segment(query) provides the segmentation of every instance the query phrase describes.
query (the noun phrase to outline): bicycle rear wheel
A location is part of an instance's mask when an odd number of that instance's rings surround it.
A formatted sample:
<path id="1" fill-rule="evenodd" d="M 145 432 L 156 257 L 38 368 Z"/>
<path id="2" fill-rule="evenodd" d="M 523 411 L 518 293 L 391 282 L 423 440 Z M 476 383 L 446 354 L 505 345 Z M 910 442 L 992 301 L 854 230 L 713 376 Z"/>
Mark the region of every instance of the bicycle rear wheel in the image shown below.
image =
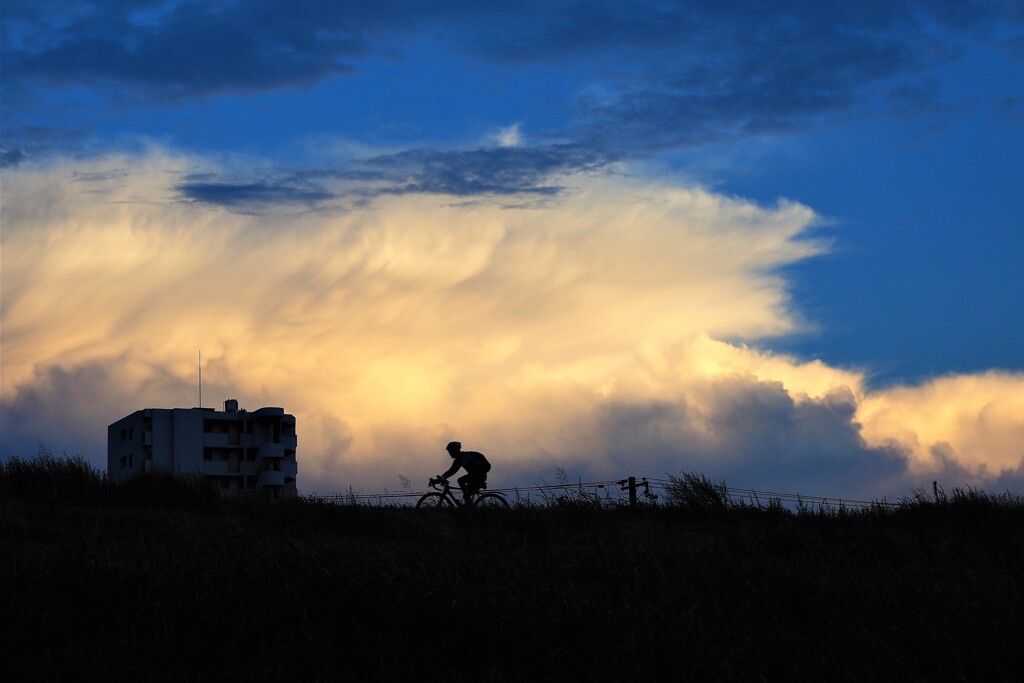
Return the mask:
<path id="1" fill-rule="evenodd" d="M 416 504 L 416 508 L 435 509 L 451 509 L 453 505 L 449 498 L 439 492 L 430 492 L 423 495 Z"/>
<path id="2" fill-rule="evenodd" d="M 508 502 L 502 495 L 497 493 L 484 493 L 477 496 L 473 503 L 474 508 L 505 509 L 511 508 Z"/>

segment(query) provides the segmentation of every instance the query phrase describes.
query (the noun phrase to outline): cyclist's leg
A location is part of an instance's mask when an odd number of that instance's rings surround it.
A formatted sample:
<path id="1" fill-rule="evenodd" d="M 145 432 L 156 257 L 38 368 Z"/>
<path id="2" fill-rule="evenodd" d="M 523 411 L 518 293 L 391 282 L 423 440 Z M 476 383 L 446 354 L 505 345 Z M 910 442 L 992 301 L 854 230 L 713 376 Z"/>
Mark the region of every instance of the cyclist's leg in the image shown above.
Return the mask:
<path id="1" fill-rule="evenodd" d="M 470 473 L 468 473 L 458 479 L 457 482 L 463 494 L 463 500 L 468 503 L 475 494 L 479 491 L 478 476 Z"/>
<path id="2" fill-rule="evenodd" d="M 469 501 L 471 494 L 469 489 L 470 487 L 469 481 L 470 475 L 467 474 L 462 476 L 457 479 L 457 483 L 462 493 L 464 502 L 468 502 Z"/>

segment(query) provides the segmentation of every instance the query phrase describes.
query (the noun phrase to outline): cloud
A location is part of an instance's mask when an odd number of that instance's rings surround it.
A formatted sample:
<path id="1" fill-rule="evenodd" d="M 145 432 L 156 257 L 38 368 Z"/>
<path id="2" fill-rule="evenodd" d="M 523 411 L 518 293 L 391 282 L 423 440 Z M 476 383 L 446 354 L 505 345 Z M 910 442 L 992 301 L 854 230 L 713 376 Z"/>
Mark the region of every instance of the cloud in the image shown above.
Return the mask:
<path id="1" fill-rule="evenodd" d="M 991 371 L 984 373 L 935 378 L 918 386 L 891 388 L 866 397 L 859 412 L 865 438 L 873 444 L 893 444 L 908 454 L 912 470 L 924 472 L 942 468 L 946 460 L 953 459 L 971 476 L 993 476 L 1018 467 L 1024 458 L 1024 374 Z"/>
<path id="2" fill-rule="evenodd" d="M 238 179 L 234 173 L 227 175 L 208 171 L 189 174 L 175 187 L 185 200 L 220 206 L 242 212 L 256 212 L 289 205 L 313 207 L 335 200 L 335 206 L 359 203 L 383 195 L 425 194 L 478 199 L 524 201 L 549 198 L 565 190 L 565 178 L 576 174 L 596 172 L 611 166 L 614 158 L 598 151 L 567 143 L 529 147 L 508 145 L 470 149 L 446 149 L 422 148 L 384 154 L 373 154 L 346 162 L 338 167 L 275 172 L 261 169 L 252 177 Z"/>
<path id="3" fill-rule="evenodd" d="M 256 4 L 240 2 L 216 4 L 185 1 L 170 4 L 156 0 L 149 2 L 43 3 L 34 8 L 21 6 L 7 18 L 5 68 L 12 80 L 39 79 L 57 84 L 124 85 L 144 89 L 150 98 L 161 100 L 210 95 L 221 92 L 257 91 L 290 86 L 308 86 L 327 77 L 350 74 L 353 68 L 346 60 L 363 54 L 367 49 L 361 33 L 372 25 L 372 12 L 352 11 L 332 3 L 310 3 L 297 7 L 292 3 L 274 2 Z"/>
<path id="4" fill-rule="evenodd" d="M 455 437 L 493 457 L 503 484 L 532 484 L 560 467 L 579 477 L 661 476 L 684 469 L 704 471 L 733 485 L 852 497 L 903 494 L 937 472 L 984 482 L 1011 480 L 1020 466 L 1020 375 L 994 373 L 872 393 L 865 390 L 862 372 L 776 354 L 734 340 L 760 344 L 802 328 L 779 269 L 822 252 L 810 233 L 818 217 L 795 202 L 765 207 L 699 189 L 624 175 L 565 174 L 561 191 L 543 206 L 512 207 L 469 201 L 459 194 L 380 194 L 356 208 L 247 214 L 180 200 L 181 179 L 231 174 L 206 159 L 155 149 L 143 154 L 22 164 L 5 175 L 2 331 L 3 455 L 33 451 L 38 440 L 105 464 L 105 425 L 139 408 L 195 406 L 198 350 L 202 350 L 206 405 L 231 397 L 249 408 L 280 405 L 297 416 L 300 434 L 300 485 L 307 491 L 396 488 L 398 473 L 420 481 L 446 464 L 442 445 Z"/>
<path id="5" fill-rule="evenodd" d="M 396 193 L 423 193 L 461 196 L 495 194 L 526 194 L 549 195 L 559 192 L 562 187 L 549 182 L 553 176 L 601 169 L 613 161 L 613 157 L 596 149 L 570 144 L 557 144 L 529 147 L 504 144 L 500 146 L 461 150 L 416 149 L 372 157 L 355 164 L 357 176 L 363 179 L 388 181 L 390 185 L 385 191 Z"/>
<path id="6" fill-rule="evenodd" d="M 178 184 L 176 189 L 186 198 L 196 202 L 217 205 L 230 208 L 248 209 L 271 205 L 275 207 L 292 204 L 312 206 L 332 198 L 333 194 L 321 188 L 312 186 L 301 186 L 287 182 L 245 182 L 239 183 L 208 181 L 186 178 L 185 182 Z"/>
<path id="7" fill-rule="evenodd" d="M 110 416 L 122 410 L 124 394 L 128 393 L 140 401 L 139 406 L 160 405 L 165 396 L 189 397 L 195 402 L 195 384 L 188 378 L 177 375 L 159 362 L 149 363 L 143 358 L 123 356 L 65 366 L 41 364 L 33 370 L 29 378 L 10 394 L 6 389 L 2 408 L 5 437 L 4 449 L 0 456 L 17 455 L 28 457 L 34 454 L 36 445 L 44 444 L 58 452 L 88 455 L 95 465 L 105 470 L 105 425 L 111 423 Z"/>
<path id="8" fill-rule="evenodd" d="M 0 149 L 0 168 L 13 167 L 25 160 L 26 156 L 23 151 L 16 149 L 9 150 L 7 149 Z"/>
<path id="9" fill-rule="evenodd" d="M 882 6 L 844 3 L 797 3 L 768 7 L 756 1 L 718 5 L 700 0 L 674 3 L 550 2 L 515 3 L 317 2 L 206 3 L 197 1 L 70 2 L 18 3 L 7 12 L 4 27 L 4 82 L 9 101 L 21 107 L 22 99 L 9 93 L 88 92 L 149 106 L 225 94 L 303 88 L 354 74 L 362 64 L 385 58 L 399 71 L 411 45 L 430 43 L 459 57 L 499 65 L 544 64 L 561 68 L 567 77 L 565 99 L 574 103 L 575 118 L 559 136 L 589 147 L 635 156 L 666 147 L 686 146 L 805 127 L 820 118 L 885 111 L 889 93 L 909 92 L 972 46 L 1000 39 L 1009 60 L 1019 54 L 1021 14 L 1011 3 L 935 3 L 895 0 Z M 945 106 L 942 92 L 929 95 L 915 110 L 919 116 Z"/>
<path id="10" fill-rule="evenodd" d="M 501 128 L 494 136 L 495 143 L 500 147 L 519 147 L 523 141 L 521 129 L 521 124 L 517 123 Z"/>
<path id="11" fill-rule="evenodd" d="M 803 129 L 823 120 L 844 120 L 852 115 L 914 117 L 946 113 L 950 108 L 942 70 L 959 60 L 972 44 L 1000 35 L 1006 26 L 1021 25 L 1020 13 L 994 3 L 979 4 L 894 2 L 880 8 L 834 4 L 769 6 L 758 3 L 722 6 L 701 3 L 678 5 L 665 16 L 652 10 L 649 17 L 665 25 L 657 28 L 619 18 L 612 9 L 603 25 L 613 39 L 653 58 L 621 61 L 623 65 L 595 77 L 575 98 L 579 139 L 598 139 L 613 131 L 619 148 L 650 151 Z M 554 51 L 558 42 L 571 47 L 573 42 L 546 35 Z"/>

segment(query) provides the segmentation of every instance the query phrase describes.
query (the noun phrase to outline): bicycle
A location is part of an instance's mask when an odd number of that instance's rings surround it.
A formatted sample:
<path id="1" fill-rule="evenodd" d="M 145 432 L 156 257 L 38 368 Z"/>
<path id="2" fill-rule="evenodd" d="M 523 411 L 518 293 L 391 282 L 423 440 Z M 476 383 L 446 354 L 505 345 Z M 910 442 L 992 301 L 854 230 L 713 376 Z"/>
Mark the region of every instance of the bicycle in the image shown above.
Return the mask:
<path id="1" fill-rule="evenodd" d="M 492 491 L 473 494 L 467 503 L 460 500 L 454 494 L 451 486 L 447 481 L 431 478 L 428 485 L 436 491 L 426 493 L 417 501 L 416 508 L 450 509 L 469 508 L 488 508 L 509 509 L 510 505 L 502 493 Z M 443 482 L 443 489 L 437 486 Z M 486 487 L 485 483 L 482 488 Z"/>

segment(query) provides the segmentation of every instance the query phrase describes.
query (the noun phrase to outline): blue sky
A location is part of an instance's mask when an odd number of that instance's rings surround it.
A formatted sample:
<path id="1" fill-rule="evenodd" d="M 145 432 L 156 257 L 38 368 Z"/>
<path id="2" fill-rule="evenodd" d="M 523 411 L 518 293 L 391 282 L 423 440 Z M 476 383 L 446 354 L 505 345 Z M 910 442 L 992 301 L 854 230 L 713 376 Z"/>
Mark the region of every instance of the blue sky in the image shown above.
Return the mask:
<path id="1" fill-rule="evenodd" d="M 5 2 L 3 21 L 4 455 L 31 450 L 40 442 L 103 462 L 105 425 L 142 406 L 184 406 L 196 348 L 221 364 L 222 389 L 248 402 L 284 403 L 308 428 L 307 473 L 319 489 L 385 482 L 370 464 L 377 457 L 412 476 L 448 436 L 516 462 L 516 476 L 527 479 L 556 466 L 614 476 L 628 461 L 653 475 L 695 466 L 752 486 L 774 476 L 776 485 L 886 495 L 933 476 L 1011 486 L 1024 469 L 1024 321 L 1020 301 L 1024 283 L 1024 7 L 1018 2 L 599 2 L 67 2 Z M 787 461 L 786 446 L 762 454 L 743 417 L 719 399 L 725 393 L 782 402 L 771 441 L 805 443 L 806 457 Z M 231 299 L 214 291 L 228 250 L 215 236 L 232 235 L 245 254 L 231 261 L 242 286 L 260 278 L 274 287 L 248 299 L 244 322 L 213 322 Z M 677 387 L 618 393 L 652 355 L 698 369 L 727 356 L 710 385 L 679 370 Z M 200 306 L 166 298 L 185 276 L 140 260 L 139 230 L 205 268 L 192 273 Z M 255 318 L 271 292 L 302 299 L 305 313 L 279 317 L 281 334 L 265 336 Z M 312 352 L 350 319 L 370 326 L 345 338 L 353 357 L 324 359 Z M 285 267 L 258 258 L 259 241 L 321 247 Z M 112 290 L 132 290 L 141 278 L 153 283 L 150 296 L 117 294 L 118 306 L 137 311 L 160 307 L 147 326 L 132 327 L 113 306 Z M 106 283 L 59 320 L 48 303 L 68 287 L 97 287 L 100 260 Z M 629 438 L 594 462 L 579 444 L 603 439 L 612 423 Z M 565 382 L 588 399 L 540 419 L 526 407 L 564 398 Z M 360 268 L 330 276 L 356 245 L 378 245 Z M 830 406 L 837 431 L 802 431 L 810 413 Z M 94 412 L 54 395 L 117 393 Z M 114 263 L 82 255 L 89 234 L 122 256 Z M 464 235 L 432 222 L 466 219 L 493 227 Z M 348 389 L 304 391 L 315 375 L 349 381 Z M 464 333 L 449 327 L 454 305 L 478 313 Z M 936 414 L 957 414 L 953 433 L 924 433 Z M 58 404 L 69 423 L 65 436 L 43 427 Z M 835 375 L 815 391 L 805 384 L 812 365 Z M 553 253 L 544 286 L 528 278 Z M 460 280 L 444 277 L 479 257 L 489 253 Z M 152 348 L 152 337 L 175 338 L 178 350 Z M 701 447 L 679 444 L 709 430 L 714 435 Z M 406 315 L 435 304 L 429 324 Z M 414 374 L 430 391 L 402 386 Z M 347 404 L 324 410 L 314 396 Z M 307 354 L 321 363 L 276 360 Z M 507 306 L 482 305 L 483 291 Z M 557 302 L 577 309 L 539 313 Z M 492 404 L 493 416 L 465 404 Z M 436 274 L 426 259 L 451 265 Z M 750 437 L 729 445 L 732 429 Z M 429 280 L 449 282 L 441 296 Z"/>

